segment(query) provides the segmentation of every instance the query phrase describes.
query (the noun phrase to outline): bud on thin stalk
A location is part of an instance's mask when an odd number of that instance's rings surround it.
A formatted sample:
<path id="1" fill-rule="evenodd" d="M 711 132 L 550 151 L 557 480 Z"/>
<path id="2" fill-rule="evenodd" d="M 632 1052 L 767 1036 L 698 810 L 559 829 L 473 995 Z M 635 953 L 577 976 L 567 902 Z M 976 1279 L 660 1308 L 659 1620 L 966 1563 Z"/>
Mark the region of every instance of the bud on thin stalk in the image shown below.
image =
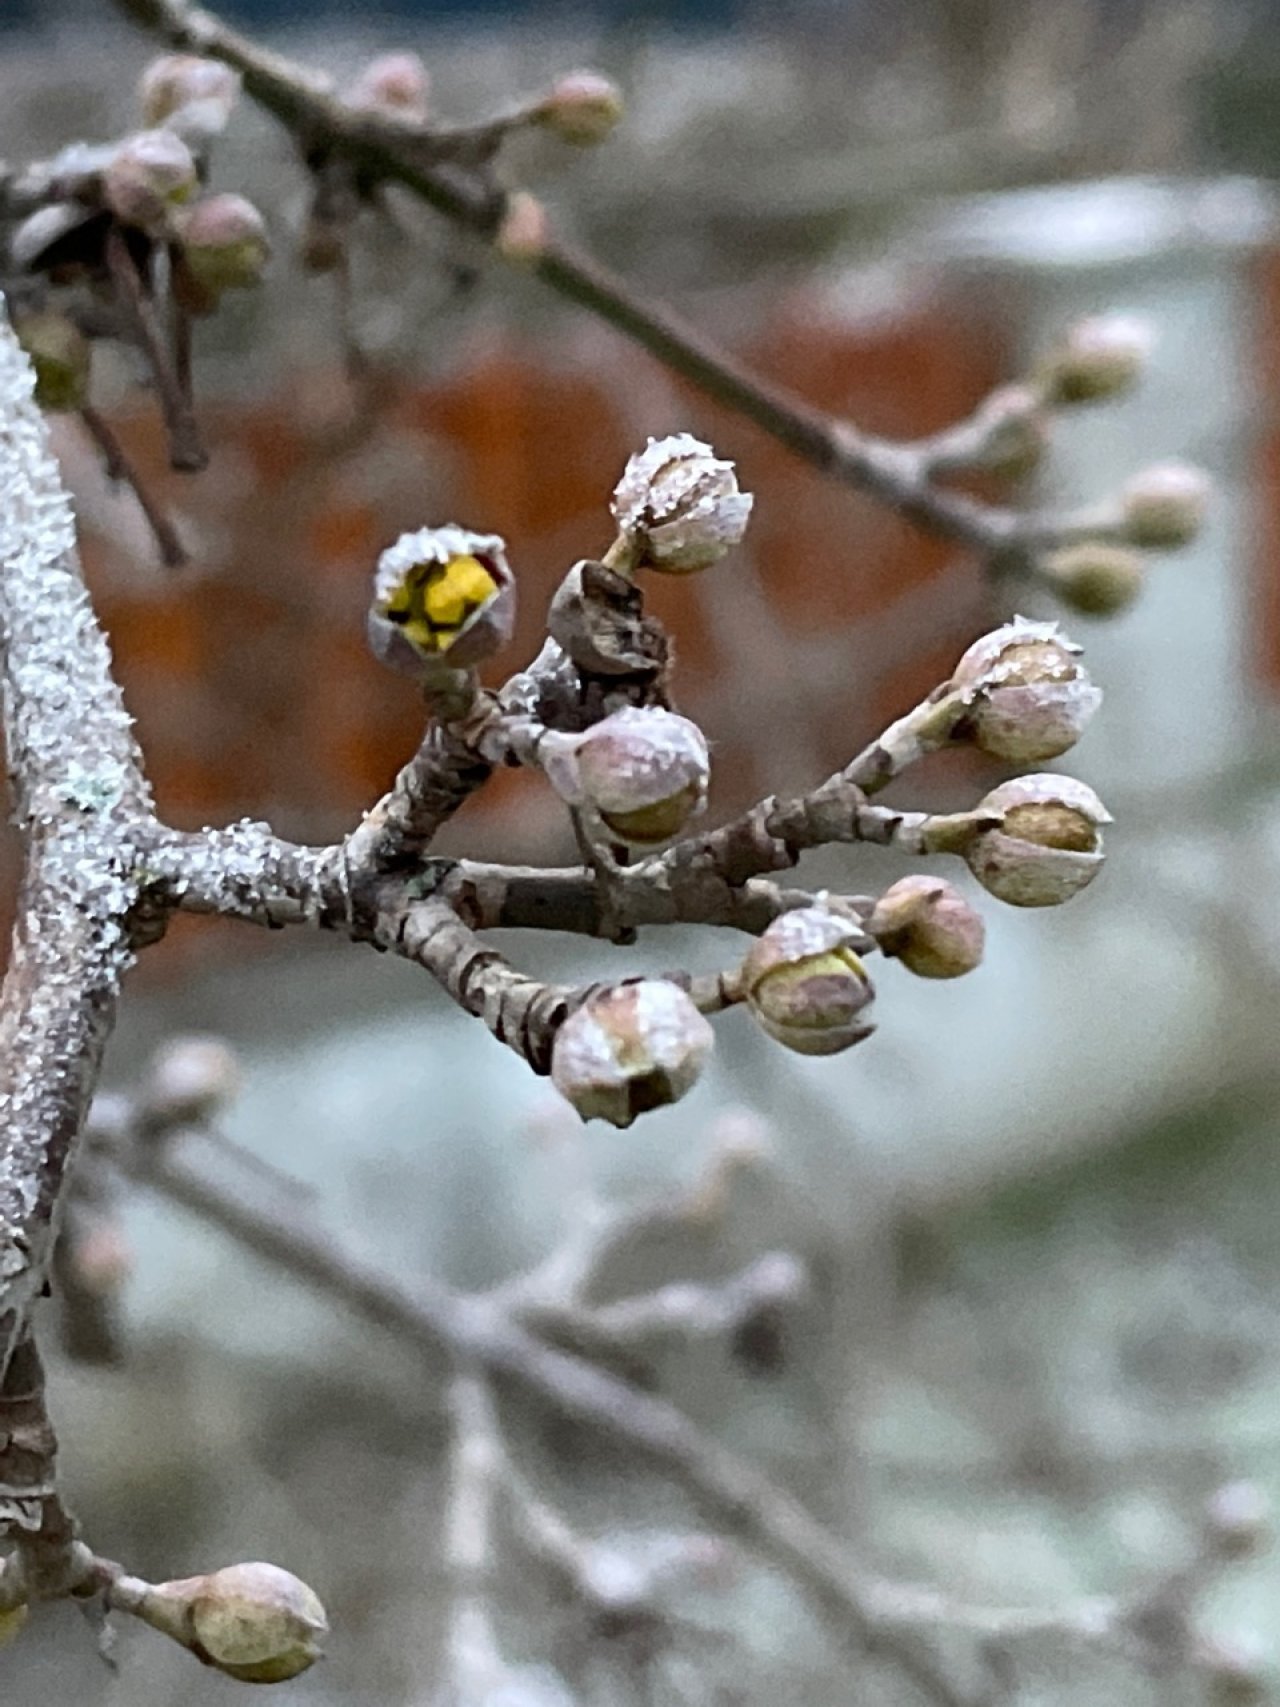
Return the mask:
<path id="1" fill-rule="evenodd" d="M 502 647 L 510 637 L 515 621 L 515 582 L 500 536 L 480 534 L 451 524 L 404 534 L 380 556 L 375 574 L 374 597 L 368 619 L 368 636 L 374 655 L 394 670 L 428 679 L 445 671 L 468 669 Z"/>
<path id="2" fill-rule="evenodd" d="M 1057 625 L 1018 618 L 978 640 L 962 655 L 950 684 L 965 696 L 966 714 L 956 733 L 966 733 L 977 747 L 992 756 L 1017 764 L 1040 763 L 1063 754 L 1076 743 L 1103 698 L 1078 660 L 1081 649 L 1059 633 Z"/>
<path id="3" fill-rule="evenodd" d="M 895 958 L 917 976 L 935 979 L 953 979 L 974 970 L 982 961 L 985 939 L 984 921 L 957 890 L 947 881 L 924 875 L 912 875 L 895 882 L 877 901 L 865 927 L 886 957 Z"/>
<path id="4" fill-rule="evenodd" d="M 1046 554 L 1037 565 L 1040 578 L 1064 604 L 1082 615 L 1101 617 L 1119 614 L 1136 600 L 1144 585 L 1145 567 L 1142 556 L 1133 550 L 1099 541 L 1084 541 Z"/>
<path id="5" fill-rule="evenodd" d="M 206 1664 L 239 1681 L 264 1684 L 286 1681 L 306 1671 L 320 1656 L 328 1624 L 322 1604 L 312 1590 L 295 1575 L 269 1563 L 253 1562 L 230 1566 L 210 1574 L 153 1585 L 126 1578 L 113 1591 L 118 1605 L 189 1649 Z"/>
<path id="6" fill-rule="evenodd" d="M 681 988 L 666 980 L 646 979 L 593 992 L 561 1025 L 553 1049 L 551 1075 L 554 1084 L 584 1120 L 600 1118 L 619 1128 L 629 1127 L 638 1115 L 681 1099 L 695 1083 L 713 1046 L 714 1035 L 708 1022 Z"/>
<path id="7" fill-rule="evenodd" d="M 238 1095 L 242 1086 L 242 1075 L 236 1054 L 225 1041 L 215 1036 L 193 1035 L 171 1039 L 153 1056 L 142 1092 L 148 1114 L 168 1124 L 197 1124 L 212 1118 Z"/>
<path id="8" fill-rule="evenodd" d="M 650 440 L 645 450 L 631 457 L 613 494 L 611 509 L 623 540 L 629 546 L 634 565 L 672 573 L 691 573 L 711 566 L 742 540 L 753 504 L 753 497 L 739 490 L 733 463 L 717 458 L 710 447 L 684 432 L 661 440 Z"/>
<path id="9" fill-rule="evenodd" d="M 1154 335 L 1148 323 L 1129 315 L 1114 314 L 1087 318 L 1070 327 L 1056 349 L 1047 358 L 1040 374 L 1047 402 L 1058 405 L 1075 405 L 1112 399 L 1130 391 L 1142 375 L 1154 344 Z"/>
<path id="10" fill-rule="evenodd" d="M 226 290 L 252 288 L 261 282 L 270 252 L 264 220 L 252 203 L 236 193 L 221 193 L 202 198 L 175 220 L 176 233 L 186 271 L 204 300 L 189 306 L 211 309 Z"/>
<path id="11" fill-rule="evenodd" d="M 561 140 L 576 146 L 593 147 L 608 138 L 621 118 L 624 110 L 621 94 L 613 80 L 593 71 L 581 70 L 569 73 L 560 78 L 536 110 L 536 119 Z"/>
<path id="12" fill-rule="evenodd" d="M 1122 490 L 1121 499 L 1125 535 L 1133 544 L 1154 549 L 1177 549 L 1190 543 L 1202 529 L 1212 490 L 1210 479 L 1204 471 L 1189 464 L 1172 461 L 1151 466 L 1133 477 Z"/>
<path id="13" fill-rule="evenodd" d="M 770 924 L 742 961 L 739 982 L 750 1011 L 769 1036 L 798 1053 L 817 1056 L 839 1052 L 862 1040 L 874 1029 L 868 1015 L 875 991 L 856 948 L 866 939 L 855 921 L 820 904 L 784 913 Z"/>
<path id="14" fill-rule="evenodd" d="M 651 849 L 672 839 L 705 807 L 710 775 L 708 746 L 702 732 L 688 719 L 660 708 L 625 707 L 605 718 L 580 735 L 544 742 L 541 758 L 549 781 L 570 805 L 589 807 L 614 838 L 635 849 Z"/>
<path id="15" fill-rule="evenodd" d="M 160 128 L 139 133 L 121 143 L 102 172 L 102 195 L 107 206 L 121 223 L 150 231 L 163 226 L 174 209 L 189 200 L 197 189 L 198 179 L 194 158 L 185 142 L 169 129 Z"/>
<path id="16" fill-rule="evenodd" d="M 1103 863 L 1102 826 L 1112 819 L 1095 792 L 1077 779 L 1052 773 L 1017 777 L 990 792 L 979 804 L 979 813 L 999 814 L 1000 824 L 975 836 L 964 854 L 971 872 L 989 893 L 1012 905 L 1032 908 L 1064 903 L 1094 880 Z"/>

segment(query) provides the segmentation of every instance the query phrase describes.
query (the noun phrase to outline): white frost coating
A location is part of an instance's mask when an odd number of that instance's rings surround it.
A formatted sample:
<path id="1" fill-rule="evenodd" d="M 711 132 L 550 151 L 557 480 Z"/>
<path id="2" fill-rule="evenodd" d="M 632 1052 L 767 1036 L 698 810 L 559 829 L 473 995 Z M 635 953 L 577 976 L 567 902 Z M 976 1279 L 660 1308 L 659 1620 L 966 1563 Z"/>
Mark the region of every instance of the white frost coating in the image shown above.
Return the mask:
<path id="1" fill-rule="evenodd" d="M 149 818 L 150 800 L 107 646 L 80 579 L 71 510 L 34 396 L 31 367 L 0 310 L 0 643 L 4 720 L 14 817 L 26 845 L 26 873 L 12 952 L 0 999 L 0 1368 L 8 1358 L 25 1309 L 43 1279 L 64 1174 L 78 1136 L 124 971 L 132 956 L 125 916 L 137 900 L 134 832 Z"/>
<path id="2" fill-rule="evenodd" d="M 677 573 L 696 571 L 712 565 L 743 539 L 754 499 L 739 490 L 733 463 L 716 457 L 711 447 L 685 432 L 659 440 L 650 440 L 645 450 L 631 457 L 613 495 L 611 510 L 622 534 L 643 542 L 647 561 L 654 567 Z"/>
<path id="3" fill-rule="evenodd" d="M 646 1109 L 679 1100 L 695 1083 L 715 1041 L 712 1028 L 683 989 L 666 980 L 648 979 L 599 991 L 568 1017 L 557 1034 L 550 1071 L 553 1083 L 584 1119 L 601 1118 L 624 1128 Z"/>

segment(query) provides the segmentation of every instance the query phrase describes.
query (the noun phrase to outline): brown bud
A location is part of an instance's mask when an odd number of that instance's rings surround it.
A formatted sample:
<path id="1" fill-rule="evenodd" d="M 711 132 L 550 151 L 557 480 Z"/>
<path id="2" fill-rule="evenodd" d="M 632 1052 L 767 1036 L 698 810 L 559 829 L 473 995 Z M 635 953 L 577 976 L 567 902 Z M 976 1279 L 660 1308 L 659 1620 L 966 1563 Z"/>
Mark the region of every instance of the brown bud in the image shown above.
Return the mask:
<path id="1" fill-rule="evenodd" d="M 967 711 L 955 730 L 990 755 L 1017 764 L 1040 763 L 1064 753 L 1075 744 L 1103 698 L 1078 660 L 1081 649 L 1059 633 L 1057 625 L 1018 618 L 978 640 L 962 656 L 952 678 L 952 686 L 964 693 Z"/>
<path id="2" fill-rule="evenodd" d="M 925 875 L 912 875 L 898 881 L 882 894 L 865 926 L 887 958 L 896 958 L 915 975 L 939 980 L 961 976 L 975 969 L 982 960 L 986 932 L 982 918 L 949 882 Z"/>
<path id="3" fill-rule="evenodd" d="M 1122 490 L 1122 504 L 1126 537 L 1136 545 L 1156 549 L 1177 549 L 1193 541 L 1203 525 L 1212 490 L 1210 479 L 1203 471 L 1189 464 L 1171 461 L 1149 467 L 1133 477 Z"/>
<path id="4" fill-rule="evenodd" d="M 226 290 L 252 288 L 261 282 L 269 254 L 266 226 L 258 209 L 244 197 L 234 193 L 220 193 L 201 198 L 177 220 L 177 233 L 187 274 L 212 307 Z"/>
<path id="5" fill-rule="evenodd" d="M 122 223 L 150 231 L 163 226 L 176 207 L 188 201 L 197 189 L 198 180 L 195 162 L 187 144 L 170 129 L 162 128 L 138 133 L 120 144 L 102 173 L 102 193 L 107 206 Z"/>
<path id="6" fill-rule="evenodd" d="M 578 668 L 594 674 L 652 676 L 659 674 L 669 659 L 669 643 L 660 622 L 645 615 L 643 595 L 634 580 L 603 563 L 588 559 L 580 562 L 567 572 L 551 601 L 547 619 L 548 633 Z"/>
<path id="7" fill-rule="evenodd" d="M 684 433 L 649 442 L 646 449 L 631 457 L 613 494 L 611 509 L 623 537 L 632 545 L 638 565 L 673 573 L 685 573 L 704 569 L 719 560 L 743 538 L 753 503 L 752 495 L 740 492 L 733 463 L 717 458 L 711 447 Z"/>
<path id="8" fill-rule="evenodd" d="M 864 937 L 855 921 L 821 904 L 786 912 L 773 921 L 749 951 L 741 967 L 740 983 L 750 1010 L 769 1036 L 798 1053 L 817 1056 L 839 1052 L 864 1039 L 874 1028 L 867 1015 L 874 996 L 874 988 L 856 949 Z"/>
<path id="9" fill-rule="evenodd" d="M 148 1115 L 168 1125 L 197 1124 L 213 1117 L 238 1095 L 243 1082 L 239 1062 L 230 1045 L 215 1036 L 194 1035 L 175 1037 L 160 1048 L 152 1058 L 142 1092 Z"/>
<path id="10" fill-rule="evenodd" d="M 500 649 L 510 639 L 515 619 L 516 594 L 514 577 L 506 560 L 504 541 L 498 536 L 475 533 L 452 524 L 405 534 L 380 555 L 375 574 L 374 599 L 368 617 L 368 638 L 375 655 L 390 667 L 421 678 L 443 669 L 466 669 Z"/>
<path id="11" fill-rule="evenodd" d="M 88 401 L 92 347 L 77 325 L 66 314 L 50 309 L 15 315 L 14 327 L 18 340 L 30 359 L 35 372 L 35 397 L 41 407 L 54 411 L 78 410 Z"/>
<path id="12" fill-rule="evenodd" d="M 361 111 L 393 115 L 416 121 L 425 120 L 429 112 L 430 75 L 420 55 L 410 51 L 394 51 L 377 56 L 360 70 L 347 91 L 348 104 Z"/>
<path id="13" fill-rule="evenodd" d="M 714 1043 L 712 1028 L 684 991 L 670 981 L 645 979 L 595 992 L 562 1023 L 554 1044 L 551 1071 L 552 1082 L 584 1119 L 601 1118 L 620 1128 L 629 1127 L 638 1115 L 681 1099 L 697 1080 Z"/>
<path id="14" fill-rule="evenodd" d="M 621 94 L 612 80 L 596 72 L 581 70 L 569 73 L 559 79 L 538 109 L 538 120 L 561 140 L 577 146 L 593 146 L 605 140 L 617 125 L 624 111 Z"/>
<path id="15" fill-rule="evenodd" d="M 220 61 L 189 54 L 172 54 L 159 57 L 144 70 L 138 87 L 145 122 L 152 127 L 164 126 L 176 133 L 193 148 L 204 147 L 225 128 L 239 95 L 241 84 L 239 73 Z"/>
<path id="16" fill-rule="evenodd" d="M 709 780 L 709 751 L 703 733 L 690 720 L 659 708 L 624 707 L 598 722 L 581 735 L 547 746 L 544 769 L 556 790 L 571 804 L 587 806 L 598 816 L 611 835 L 631 848 L 650 849 L 671 840 L 705 807 Z"/>
<path id="17" fill-rule="evenodd" d="M 1072 326 L 1044 364 L 1042 375 L 1048 402 L 1061 406 L 1101 401 L 1122 395 L 1134 386 L 1143 373 L 1155 341 L 1149 324 L 1129 315 L 1115 314 L 1086 318 Z"/>
<path id="18" fill-rule="evenodd" d="M 1142 589 L 1144 581 L 1144 563 L 1140 554 L 1127 548 L 1098 541 L 1086 541 L 1048 553 L 1040 562 L 1040 572 L 1059 599 L 1073 610 L 1084 615 L 1103 617 L 1117 614 L 1133 603 Z"/>
<path id="19" fill-rule="evenodd" d="M 1013 906 L 1036 907 L 1062 904 L 1094 880 L 1103 863 L 1101 827 L 1112 819 L 1093 790 L 1074 778 L 1053 774 L 1040 774 L 1015 778 L 992 791 L 980 803 L 978 811 L 1001 815 L 1001 825 L 978 834 L 964 854 L 972 873 L 988 892 Z"/>

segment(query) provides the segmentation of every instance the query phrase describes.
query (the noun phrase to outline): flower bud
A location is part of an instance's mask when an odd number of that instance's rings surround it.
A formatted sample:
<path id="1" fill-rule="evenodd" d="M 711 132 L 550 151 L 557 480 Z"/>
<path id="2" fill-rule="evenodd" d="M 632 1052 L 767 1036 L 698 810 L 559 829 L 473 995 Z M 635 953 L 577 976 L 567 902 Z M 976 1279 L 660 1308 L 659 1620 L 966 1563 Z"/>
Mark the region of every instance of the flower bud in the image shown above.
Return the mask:
<path id="1" fill-rule="evenodd" d="M 162 128 L 138 133 L 121 144 L 102 173 L 102 194 L 109 209 L 122 223 L 148 230 L 163 225 L 170 213 L 194 194 L 198 183 L 195 162 L 187 144 L 170 129 Z"/>
<path id="2" fill-rule="evenodd" d="M 820 904 L 783 913 L 770 924 L 745 957 L 740 976 L 742 991 L 754 1016 L 769 1036 L 798 1053 L 817 1056 L 839 1052 L 867 1037 L 874 1028 L 867 1016 L 875 991 L 856 949 L 863 935 L 854 921 Z"/>
<path id="3" fill-rule="evenodd" d="M 634 849 L 651 849 L 672 839 L 705 807 L 709 780 L 709 750 L 703 733 L 690 720 L 659 708 L 622 707 L 561 747 L 548 747 L 544 766 L 553 786 L 570 804 L 589 806 L 617 840 Z"/>
<path id="4" fill-rule="evenodd" d="M 1112 819 L 1093 789 L 1073 778 L 1052 774 L 1038 774 L 1015 778 L 990 792 L 979 804 L 978 812 L 1001 815 L 1001 825 L 978 834 L 964 855 L 972 873 L 989 893 L 1014 906 L 1037 907 L 1061 904 L 1092 882 L 1103 864 L 1101 826 Z"/>
<path id="5" fill-rule="evenodd" d="M 1103 698 L 1077 660 L 1081 649 L 1059 633 L 1058 625 L 1018 618 L 978 640 L 960 657 L 951 684 L 964 693 L 967 709 L 954 734 L 968 737 L 983 753 L 1018 764 L 1039 763 L 1063 754 L 1076 743 Z"/>
<path id="6" fill-rule="evenodd" d="M 88 397 L 91 361 L 91 345 L 79 328 L 68 316 L 55 310 L 43 310 L 15 316 L 15 332 L 35 371 L 35 398 L 42 407 L 52 411 L 76 410 L 84 407 Z"/>
<path id="7" fill-rule="evenodd" d="M 508 194 L 504 212 L 494 238 L 495 249 L 508 261 L 527 264 L 534 264 L 544 255 L 549 228 L 547 209 L 541 200 L 527 191 L 515 191 Z"/>
<path id="8" fill-rule="evenodd" d="M 224 130 L 240 93 L 241 81 L 239 73 L 220 61 L 189 54 L 172 54 L 159 57 L 144 70 L 138 88 L 145 121 L 150 126 L 166 126 L 194 148 L 205 146 Z"/>
<path id="9" fill-rule="evenodd" d="M 1011 479 L 1024 478 L 1039 466 L 1049 445 L 1049 423 L 1036 390 L 1026 385 L 1008 385 L 993 392 L 980 407 L 976 421 L 982 441 L 975 455 L 964 460 L 967 466 L 981 468 Z"/>
<path id="10" fill-rule="evenodd" d="M 1068 330 L 1058 348 L 1051 353 L 1042 370 L 1048 401 L 1053 404 L 1070 405 L 1100 401 L 1119 396 L 1130 390 L 1143 373 L 1154 343 L 1154 335 L 1148 323 L 1125 314 L 1109 314 L 1082 319 Z"/>
<path id="11" fill-rule="evenodd" d="M 684 432 L 661 440 L 650 440 L 645 450 L 631 457 L 613 494 L 611 509 L 620 531 L 632 545 L 639 565 L 676 574 L 705 569 L 742 540 L 753 503 L 752 495 L 739 491 L 733 463 L 718 459 L 710 447 Z"/>
<path id="12" fill-rule="evenodd" d="M 1134 476 L 1124 487 L 1121 496 L 1126 537 L 1136 545 L 1158 549 L 1175 549 L 1190 543 L 1198 534 L 1203 524 L 1212 491 L 1210 479 L 1202 470 L 1189 464 L 1172 461 L 1151 466 Z"/>
<path id="13" fill-rule="evenodd" d="M 712 1027 L 683 990 L 667 980 L 646 979 L 593 992 L 562 1024 L 553 1045 L 551 1081 L 584 1119 L 601 1118 L 620 1128 L 629 1127 L 638 1115 L 679 1100 L 695 1084 L 713 1044 Z"/>
<path id="14" fill-rule="evenodd" d="M 569 73 L 559 79 L 538 109 L 538 120 L 561 140 L 577 146 L 593 146 L 603 141 L 610 135 L 622 116 L 624 107 L 620 91 L 612 80 L 596 72 L 582 70 Z"/>
<path id="15" fill-rule="evenodd" d="M 495 652 L 509 640 L 515 621 L 515 584 L 502 539 L 449 525 L 404 534 L 380 556 L 375 573 L 374 600 L 368 618 L 368 637 L 375 655 L 389 667 L 420 676 L 440 667 L 467 668 Z"/>
<path id="16" fill-rule="evenodd" d="M 1255 1482 L 1241 1480 L 1225 1484 L 1214 1491 L 1205 1508 L 1206 1540 L 1215 1557 L 1225 1560 L 1238 1560 L 1256 1556 L 1271 1540 L 1271 1507 L 1265 1491 Z"/>
<path id="17" fill-rule="evenodd" d="M 394 115 L 417 121 L 425 120 L 429 110 L 430 75 L 420 55 L 410 51 L 394 51 L 377 56 L 360 70 L 347 92 L 347 104 L 360 111 Z"/>
<path id="18" fill-rule="evenodd" d="M 146 1587 L 128 1608 L 147 1623 L 188 1647 L 206 1664 L 240 1681 L 265 1684 L 285 1681 L 307 1670 L 322 1655 L 321 1641 L 329 1628 L 323 1606 L 314 1592 L 296 1576 L 269 1563 L 254 1562 L 235 1565 L 210 1574 Z"/>
<path id="19" fill-rule="evenodd" d="M 27 1622 L 29 1615 L 29 1608 L 25 1603 L 7 1611 L 0 1612 L 0 1650 L 2 1650 L 16 1639 Z"/>
<path id="20" fill-rule="evenodd" d="M 194 1035 L 175 1037 L 160 1048 L 152 1058 L 143 1091 L 147 1112 L 152 1118 L 167 1125 L 199 1124 L 213 1117 L 238 1095 L 243 1081 L 237 1057 L 228 1043 L 214 1036 Z"/>
<path id="21" fill-rule="evenodd" d="M 1144 585 L 1144 565 L 1142 557 L 1136 551 L 1098 541 L 1085 541 L 1048 553 L 1040 562 L 1040 574 L 1062 602 L 1078 613 L 1101 617 L 1117 614 L 1133 603 Z"/>
<path id="22" fill-rule="evenodd" d="M 212 308 L 225 290 L 253 288 L 261 281 L 269 254 L 265 223 L 257 207 L 237 193 L 219 193 L 202 198 L 181 216 L 177 228 L 182 256 L 188 275 Z"/>
<path id="23" fill-rule="evenodd" d="M 925 875 L 911 875 L 896 882 L 879 897 L 865 927 L 887 958 L 895 958 L 917 976 L 936 979 L 960 977 L 976 968 L 982 960 L 986 930 L 981 916 L 948 881 Z"/>

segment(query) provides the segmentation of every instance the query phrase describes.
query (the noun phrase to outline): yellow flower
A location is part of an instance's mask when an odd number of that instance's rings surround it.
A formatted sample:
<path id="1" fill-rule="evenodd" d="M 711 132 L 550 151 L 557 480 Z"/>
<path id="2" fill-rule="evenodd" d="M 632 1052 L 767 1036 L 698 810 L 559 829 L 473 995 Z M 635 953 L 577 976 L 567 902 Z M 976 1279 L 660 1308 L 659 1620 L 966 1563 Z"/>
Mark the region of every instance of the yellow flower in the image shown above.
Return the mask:
<path id="1" fill-rule="evenodd" d="M 514 613 L 514 588 L 500 538 L 481 536 L 453 526 L 404 535 L 379 558 L 369 636 L 383 661 L 414 672 L 432 664 L 465 667 L 493 651 L 509 637 Z"/>

